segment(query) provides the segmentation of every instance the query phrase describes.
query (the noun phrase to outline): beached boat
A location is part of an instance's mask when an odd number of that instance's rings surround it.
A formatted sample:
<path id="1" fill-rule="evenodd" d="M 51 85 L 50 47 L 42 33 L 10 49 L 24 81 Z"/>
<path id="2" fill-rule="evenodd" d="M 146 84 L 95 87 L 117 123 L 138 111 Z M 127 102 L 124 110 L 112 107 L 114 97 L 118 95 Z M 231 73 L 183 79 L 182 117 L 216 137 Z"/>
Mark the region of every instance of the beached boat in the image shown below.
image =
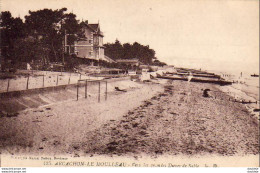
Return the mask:
<path id="1" fill-rule="evenodd" d="M 210 75 L 214 75 L 216 74 L 204 71 L 192 69 L 182 68 L 176 68 L 177 72 L 184 73 L 189 73 L 190 72 L 194 74 L 194 73 L 201 74 Z"/>
<path id="2" fill-rule="evenodd" d="M 252 74 L 254 75 L 251 75 L 251 77 L 258 77 L 260 76 L 256 74 Z"/>
<path id="3" fill-rule="evenodd" d="M 219 79 L 222 78 L 218 75 L 213 74 L 199 73 L 192 73 L 192 76 L 197 77 L 202 77 L 211 78 L 215 78 Z M 178 73 L 174 72 L 176 73 L 166 73 L 168 74 L 175 75 L 186 76 L 190 74 L 187 72 L 176 72 Z"/>
<path id="4" fill-rule="evenodd" d="M 221 85 L 232 85 L 232 82 L 221 79 L 216 80 L 212 79 L 201 78 L 197 77 L 192 77 L 194 78 L 191 78 L 190 82 L 208 83 L 211 83 Z M 171 76 L 158 76 L 158 78 L 168 79 L 175 80 L 179 80 L 188 81 L 188 78 L 187 77 Z"/>

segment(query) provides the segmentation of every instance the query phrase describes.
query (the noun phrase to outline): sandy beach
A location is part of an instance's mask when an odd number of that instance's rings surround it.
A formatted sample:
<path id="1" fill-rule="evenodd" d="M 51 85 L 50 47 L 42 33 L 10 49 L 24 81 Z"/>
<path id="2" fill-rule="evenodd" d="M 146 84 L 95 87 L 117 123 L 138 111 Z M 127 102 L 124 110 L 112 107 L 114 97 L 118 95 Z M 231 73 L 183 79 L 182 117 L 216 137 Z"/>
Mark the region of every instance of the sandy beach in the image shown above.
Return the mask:
<path id="1" fill-rule="evenodd" d="M 164 92 L 157 95 L 146 101 L 139 107 L 128 112 L 121 120 L 108 123 L 103 125 L 103 127 L 95 131 L 91 132 L 87 135 L 91 142 L 87 142 L 80 147 L 87 153 L 110 154 L 117 154 L 122 155 L 126 154 L 171 155 L 183 154 L 192 155 L 196 154 L 201 155 L 209 153 L 223 155 L 235 155 L 258 154 L 258 127 L 257 120 L 254 116 L 250 115 L 246 108 L 238 103 L 229 101 L 229 96 L 221 92 L 213 92 L 210 98 L 203 98 L 201 89 L 209 88 L 212 90 L 217 90 L 216 86 L 205 84 L 201 85 L 199 84 L 175 81 L 173 83 L 165 86 Z"/>
<path id="2" fill-rule="evenodd" d="M 201 157 L 214 155 L 219 157 L 226 156 L 257 156 L 259 153 L 259 133 L 258 118 L 253 115 L 246 109 L 245 105 L 231 101 L 231 97 L 219 89 L 220 86 L 209 84 L 190 83 L 185 81 L 178 81 L 156 80 L 158 81 L 143 83 L 131 82 L 133 87 L 129 87 L 125 86 L 127 92 L 114 91 L 110 90 L 107 102 L 103 98 L 99 104 L 96 99 L 87 99 L 82 98 L 78 101 L 72 100 L 23 111 L 16 117 L 2 117 L 0 123 L 0 147 L 1 153 L 9 155 L 64 155 L 70 157 L 93 157 L 97 156 L 116 157 L 128 157 L 133 158 L 142 156 L 151 158 L 165 156 L 170 156 Z M 210 97 L 203 97 L 203 89 L 210 89 Z"/>
<path id="3" fill-rule="evenodd" d="M 1 117 L 0 126 L 0 131 L 4 133 L 0 133 L 0 145 L 1 153 L 16 154 L 40 154 L 44 153 L 48 154 L 52 153 L 62 154 L 69 153 L 69 148 L 75 143 L 79 143 L 85 141 L 84 137 L 86 133 L 95 129 L 101 128 L 103 124 L 111 120 L 119 119 L 129 111 L 141 105 L 143 101 L 147 100 L 155 94 L 164 90 L 159 84 L 150 84 L 144 85 L 130 81 L 121 81 L 108 84 L 108 98 L 105 102 L 104 92 L 102 94 L 100 103 L 97 102 L 97 87 L 93 88 L 89 87 L 88 95 L 88 99 L 84 99 L 84 88 L 80 88 L 80 96 L 79 101 L 76 101 L 76 92 L 70 100 L 52 102 L 51 104 L 42 106 L 38 108 L 29 109 L 19 112 L 19 116 L 9 117 Z M 114 86 L 119 86 L 119 88 L 128 90 L 125 92 L 115 91 Z"/>

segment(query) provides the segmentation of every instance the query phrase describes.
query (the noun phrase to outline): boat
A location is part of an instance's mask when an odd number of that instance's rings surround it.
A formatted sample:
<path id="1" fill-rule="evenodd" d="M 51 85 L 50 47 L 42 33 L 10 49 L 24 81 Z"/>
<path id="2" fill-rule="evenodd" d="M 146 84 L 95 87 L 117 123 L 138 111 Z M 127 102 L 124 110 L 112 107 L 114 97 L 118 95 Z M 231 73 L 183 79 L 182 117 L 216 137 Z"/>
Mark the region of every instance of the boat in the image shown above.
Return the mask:
<path id="1" fill-rule="evenodd" d="M 208 79 L 202 78 L 194 77 L 190 79 L 190 82 L 206 83 L 218 84 L 222 86 L 225 85 L 232 85 L 232 82 L 230 81 L 228 81 L 221 79 L 216 80 L 212 79 Z M 157 78 L 169 79 L 174 80 L 179 80 L 188 81 L 188 78 L 186 77 L 169 76 L 168 76 L 158 76 Z"/>
<path id="2" fill-rule="evenodd" d="M 197 77 L 202 77 L 211 78 L 215 78 L 219 79 L 222 78 L 218 75 L 212 74 L 196 73 L 192 73 L 192 76 Z M 177 75 L 183 76 L 187 76 L 190 74 L 187 72 L 176 72 L 172 73 L 168 73 L 166 74 Z"/>
<path id="3" fill-rule="evenodd" d="M 260 76 L 256 74 L 252 74 L 254 75 L 251 75 L 251 77 L 258 77 Z"/>

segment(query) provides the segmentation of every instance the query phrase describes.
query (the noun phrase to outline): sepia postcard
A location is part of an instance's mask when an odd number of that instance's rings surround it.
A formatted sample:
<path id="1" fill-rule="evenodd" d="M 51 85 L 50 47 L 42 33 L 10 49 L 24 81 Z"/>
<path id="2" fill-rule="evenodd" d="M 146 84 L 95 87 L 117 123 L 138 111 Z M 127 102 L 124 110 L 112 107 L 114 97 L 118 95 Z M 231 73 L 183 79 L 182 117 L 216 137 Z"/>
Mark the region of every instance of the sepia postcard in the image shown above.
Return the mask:
<path id="1" fill-rule="evenodd" d="M 1 0 L 0 75 L 0 167 L 40 167 L 166 167 L 170 168 L 235 167 L 259 167 L 259 0 L 102 0 Z"/>

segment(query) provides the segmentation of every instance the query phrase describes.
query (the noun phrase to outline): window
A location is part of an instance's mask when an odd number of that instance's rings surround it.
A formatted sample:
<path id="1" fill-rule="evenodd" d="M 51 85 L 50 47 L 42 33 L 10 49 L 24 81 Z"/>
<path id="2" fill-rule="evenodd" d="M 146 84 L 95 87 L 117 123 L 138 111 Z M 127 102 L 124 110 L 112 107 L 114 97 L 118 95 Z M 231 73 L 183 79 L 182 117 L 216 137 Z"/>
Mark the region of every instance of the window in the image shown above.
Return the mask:
<path id="1" fill-rule="evenodd" d="M 92 43 L 92 40 L 89 40 L 89 43 Z"/>

